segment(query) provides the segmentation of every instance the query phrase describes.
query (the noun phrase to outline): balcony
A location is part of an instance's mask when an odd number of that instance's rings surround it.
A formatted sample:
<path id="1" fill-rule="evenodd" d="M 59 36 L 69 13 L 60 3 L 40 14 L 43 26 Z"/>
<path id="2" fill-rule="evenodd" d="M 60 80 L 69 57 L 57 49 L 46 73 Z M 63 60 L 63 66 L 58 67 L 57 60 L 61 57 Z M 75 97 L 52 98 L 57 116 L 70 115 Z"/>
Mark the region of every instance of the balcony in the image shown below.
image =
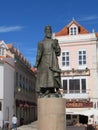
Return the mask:
<path id="1" fill-rule="evenodd" d="M 62 94 L 63 98 L 70 99 L 88 99 L 89 97 L 89 90 L 66 90 L 68 91 L 64 90 Z"/>

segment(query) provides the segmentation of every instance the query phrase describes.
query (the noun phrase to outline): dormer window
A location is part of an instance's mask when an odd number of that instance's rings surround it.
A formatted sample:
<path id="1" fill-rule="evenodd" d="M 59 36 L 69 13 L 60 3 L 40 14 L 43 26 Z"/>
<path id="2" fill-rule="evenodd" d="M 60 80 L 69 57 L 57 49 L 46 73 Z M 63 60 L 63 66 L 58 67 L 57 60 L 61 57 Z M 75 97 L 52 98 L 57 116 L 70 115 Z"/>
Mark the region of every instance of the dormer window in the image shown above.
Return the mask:
<path id="1" fill-rule="evenodd" d="M 69 35 L 76 35 L 76 27 L 72 28 L 74 27 L 70 28 L 70 32 L 71 34 Z"/>
<path id="2" fill-rule="evenodd" d="M 2 56 L 6 57 L 6 51 L 7 47 L 5 43 L 3 42 L 5 41 L 1 41 L 0 44 L 0 56 Z"/>
<path id="3" fill-rule="evenodd" d="M 6 49 L 2 47 L 0 47 L 0 56 L 5 56 L 6 54 Z"/>
<path id="4" fill-rule="evenodd" d="M 74 24 L 70 26 L 69 29 L 69 35 L 77 35 L 78 33 L 78 27 Z"/>

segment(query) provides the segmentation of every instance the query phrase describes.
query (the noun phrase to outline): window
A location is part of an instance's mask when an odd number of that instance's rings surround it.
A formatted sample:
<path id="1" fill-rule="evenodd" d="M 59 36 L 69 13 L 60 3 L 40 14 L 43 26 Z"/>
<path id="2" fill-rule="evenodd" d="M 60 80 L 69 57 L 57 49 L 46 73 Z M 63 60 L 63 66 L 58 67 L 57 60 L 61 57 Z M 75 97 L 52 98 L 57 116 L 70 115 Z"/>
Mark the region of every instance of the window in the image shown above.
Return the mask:
<path id="1" fill-rule="evenodd" d="M 70 28 L 69 26 L 69 35 L 77 35 L 78 33 L 78 28 L 74 23 L 73 26 L 72 24 Z"/>
<path id="2" fill-rule="evenodd" d="M 6 49 L 2 47 L 0 49 L 0 56 L 5 56 Z"/>
<path id="3" fill-rule="evenodd" d="M 63 92 L 68 93 L 86 93 L 86 79 L 84 78 L 80 78 L 82 79 L 64 79 L 63 81 L 63 85 L 62 85 L 64 90 L 66 90 Z"/>
<path id="4" fill-rule="evenodd" d="M 27 92 L 28 88 L 28 79 L 26 77 L 26 86 L 25 87 L 27 88 L 25 88 Z"/>
<path id="5" fill-rule="evenodd" d="M 85 93 L 86 91 L 86 80 L 84 79 L 81 80 L 82 86 L 82 93 Z"/>
<path id="6" fill-rule="evenodd" d="M 75 119 L 76 117 L 77 119 L 77 115 L 76 115 L 71 116 Z"/>
<path id="7" fill-rule="evenodd" d="M 69 82 L 69 93 L 80 93 L 80 86 L 79 79 L 70 79 Z"/>
<path id="8" fill-rule="evenodd" d="M 69 65 L 69 52 L 62 52 L 62 66 L 64 66 L 68 67 Z"/>
<path id="9" fill-rule="evenodd" d="M 22 87 L 22 75 L 20 75 L 19 83 L 19 87 Z"/>
<path id="10" fill-rule="evenodd" d="M 18 72 L 16 72 L 16 85 L 18 88 Z"/>
<path id="11" fill-rule="evenodd" d="M 66 94 L 67 92 L 67 80 L 63 80 L 63 88 L 65 92 Z"/>
<path id="12" fill-rule="evenodd" d="M 2 53 L 2 49 L 0 47 L 0 56 Z"/>
<path id="13" fill-rule="evenodd" d="M 76 35 L 76 27 L 71 27 L 70 30 L 70 35 Z"/>
<path id="14" fill-rule="evenodd" d="M 2 103 L 0 101 L 0 112 L 2 109 Z"/>
<path id="15" fill-rule="evenodd" d="M 84 50 L 82 50 L 78 52 L 78 55 L 79 65 L 86 65 L 86 51 Z"/>
<path id="16" fill-rule="evenodd" d="M 71 115 L 66 115 L 66 120 L 70 120 L 71 119 Z"/>
<path id="17" fill-rule="evenodd" d="M 25 77 L 23 77 L 23 83 L 22 86 L 23 84 L 23 89 L 25 89 Z"/>

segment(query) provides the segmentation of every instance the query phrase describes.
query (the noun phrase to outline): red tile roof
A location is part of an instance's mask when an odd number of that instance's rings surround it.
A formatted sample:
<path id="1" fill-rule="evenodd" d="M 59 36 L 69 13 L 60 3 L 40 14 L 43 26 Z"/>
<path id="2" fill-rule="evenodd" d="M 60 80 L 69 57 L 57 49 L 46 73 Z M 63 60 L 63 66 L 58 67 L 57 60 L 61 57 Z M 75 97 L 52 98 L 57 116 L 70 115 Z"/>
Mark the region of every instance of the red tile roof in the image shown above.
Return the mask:
<path id="1" fill-rule="evenodd" d="M 35 76 L 36 78 L 37 76 L 37 72 L 34 67 L 31 67 L 31 71 L 34 72 Z"/>
<path id="2" fill-rule="evenodd" d="M 13 49 L 12 50 L 15 54 L 16 55 L 20 58 L 18 59 L 21 59 L 24 63 L 30 67 L 31 66 L 29 62 L 28 61 L 18 49 L 14 48 L 13 44 L 7 44 L 7 46 L 9 49 Z"/>
<path id="3" fill-rule="evenodd" d="M 78 26 L 79 32 L 79 34 L 85 34 L 89 33 L 87 30 L 74 20 L 73 20 L 61 30 L 59 32 L 55 33 L 55 36 L 60 36 L 69 35 L 69 28 L 72 24 L 76 24 L 74 25 Z"/>
<path id="4" fill-rule="evenodd" d="M 6 44 L 9 49 L 13 47 L 13 44 Z"/>
<path id="5" fill-rule="evenodd" d="M 31 69 L 34 73 L 35 72 L 35 68 L 33 67 L 31 67 Z"/>
<path id="6" fill-rule="evenodd" d="M 96 37 L 98 38 L 98 33 L 96 33 Z"/>
<path id="7" fill-rule="evenodd" d="M 5 56 L 0 56 L 0 60 L 2 58 L 5 58 Z"/>

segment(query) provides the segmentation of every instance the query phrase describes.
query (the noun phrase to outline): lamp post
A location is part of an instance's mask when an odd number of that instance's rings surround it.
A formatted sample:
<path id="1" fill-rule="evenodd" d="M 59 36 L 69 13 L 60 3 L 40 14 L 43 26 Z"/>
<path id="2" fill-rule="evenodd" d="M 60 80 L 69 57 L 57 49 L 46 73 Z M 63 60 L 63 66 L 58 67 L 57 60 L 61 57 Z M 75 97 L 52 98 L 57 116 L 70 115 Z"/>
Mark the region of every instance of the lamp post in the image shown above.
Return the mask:
<path id="1" fill-rule="evenodd" d="M 17 90 L 19 92 L 21 92 L 21 88 L 19 86 Z"/>
<path id="2" fill-rule="evenodd" d="M 21 87 L 19 86 L 17 86 L 14 91 L 14 113 L 17 113 L 17 103 L 16 102 L 18 98 L 19 94 L 21 91 Z"/>

